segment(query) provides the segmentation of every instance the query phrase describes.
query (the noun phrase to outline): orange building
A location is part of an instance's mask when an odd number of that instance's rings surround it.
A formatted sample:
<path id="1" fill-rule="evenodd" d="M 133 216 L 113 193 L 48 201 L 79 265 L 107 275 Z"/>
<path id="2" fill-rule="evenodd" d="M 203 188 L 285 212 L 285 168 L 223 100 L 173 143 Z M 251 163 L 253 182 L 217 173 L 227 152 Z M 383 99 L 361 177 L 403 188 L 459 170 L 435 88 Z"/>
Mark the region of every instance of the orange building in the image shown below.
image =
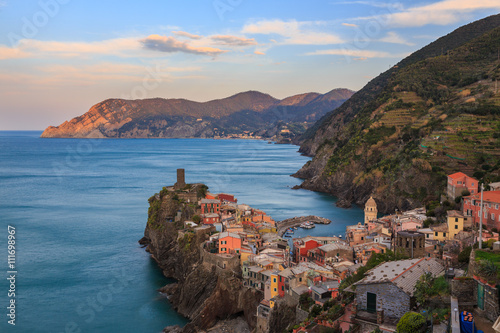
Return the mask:
<path id="1" fill-rule="evenodd" d="M 478 180 L 468 176 L 462 172 L 458 172 L 448 176 L 447 191 L 447 195 L 449 199 L 454 199 L 459 196 L 461 196 L 463 191 L 469 191 L 471 195 L 478 193 Z"/>
<path id="2" fill-rule="evenodd" d="M 239 254 L 242 246 L 241 237 L 237 234 L 228 232 L 224 232 L 219 234 L 219 241 L 218 239 L 219 247 L 219 253 L 238 254 Z"/>

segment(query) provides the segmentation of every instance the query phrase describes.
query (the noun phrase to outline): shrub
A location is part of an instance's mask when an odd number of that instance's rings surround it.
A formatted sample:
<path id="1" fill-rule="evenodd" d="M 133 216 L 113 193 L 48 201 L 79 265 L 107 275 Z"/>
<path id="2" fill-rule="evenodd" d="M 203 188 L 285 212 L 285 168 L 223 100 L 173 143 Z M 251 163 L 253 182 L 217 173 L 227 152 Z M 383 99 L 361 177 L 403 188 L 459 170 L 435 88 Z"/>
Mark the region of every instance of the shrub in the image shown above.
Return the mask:
<path id="1" fill-rule="evenodd" d="M 472 248 L 471 246 L 467 246 L 463 251 L 462 250 L 458 256 L 458 261 L 462 263 L 469 263 L 470 254 L 472 250 Z"/>
<path id="2" fill-rule="evenodd" d="M 198 223 L 201 221 L 201 217 L 198 215 L 194 215 L 192 218 L 193 222 Z"/>
<path id="3" fill-rule="evenodd" d="M 399 321 L 397 325 L 397 332 L 402 333 L 417 333 L 421 331 L 426 322 L 425 318 L 421 314 L 413 312 L 407 312 Z"/>

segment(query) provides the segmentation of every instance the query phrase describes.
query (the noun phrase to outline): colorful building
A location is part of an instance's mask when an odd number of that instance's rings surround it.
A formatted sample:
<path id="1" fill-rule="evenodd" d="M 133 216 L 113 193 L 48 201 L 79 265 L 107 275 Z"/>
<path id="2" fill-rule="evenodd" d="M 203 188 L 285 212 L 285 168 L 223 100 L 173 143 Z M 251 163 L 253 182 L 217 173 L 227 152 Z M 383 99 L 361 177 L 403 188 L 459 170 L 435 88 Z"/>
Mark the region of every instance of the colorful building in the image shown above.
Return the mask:
<path id="1" fill-rule="evenodd" d="M 468 176 L 462 172 L 458 172 L 448 176 L 447 191 L 447 195 L 449 199 L 454 200 L 456 197 L 461 196 L 464 191 L 468 191 L 471 194 L 478 194 L 478 180 Z"/>
<path id="2" fill-rule="evenodd" d="M 223 193 L 219 193 L 217 196 L 218 199 L 223 202 L 228 202 L 237 203 L 237 199 L 234 196 L 234 195 Z"/>
<path id="3" fill-rule="evenodd" d="M 211 213 L 220 214 L 220 209 L 221 203 L 219 200 L 215 199 L 201 199 L 200 203 L 201 209 L 201 213 L 204 214 Z"/>
<path id="4" fill-rule="evenodd" d="M 203 224 L 215 224 L 220 223 L 220 217 L 218 214 L 214 213 L 208 213 L 206 214 L 202 214 L 201 216 Z"/>
<path id="5" fill-rule="evenodd" d="M 485 191 L 483 194 L 483 225 L 491 229 L 495 228 L 500 231 L 500 191 Z M 464 198 L 463 205 L 463 215 L 469 218 L 471 218 L 474 225 L 478 225 L 480 222 L 480 211 L 481 195 L 482 194 L 478 193 Z"/>
<path id="6" fill-rule="evenodd" d="M 448 230 L 449 239 L 454 239 L 455 237 L 459 232 L 464 230 L 464 217 L 462 213 L 458 211 L 454 210 L 452 210 L 447 212 L 447 216 Z"/>
<path id="7" fill-rule="evenodd" d="M 219 234 L 218 242 L 219 246 L 219 253 L 238 254 L 239 254 L 240 250 L 242 246 L 241 241 L 241 237 L 237 234 L 228 232 L 224 232 Z"/>

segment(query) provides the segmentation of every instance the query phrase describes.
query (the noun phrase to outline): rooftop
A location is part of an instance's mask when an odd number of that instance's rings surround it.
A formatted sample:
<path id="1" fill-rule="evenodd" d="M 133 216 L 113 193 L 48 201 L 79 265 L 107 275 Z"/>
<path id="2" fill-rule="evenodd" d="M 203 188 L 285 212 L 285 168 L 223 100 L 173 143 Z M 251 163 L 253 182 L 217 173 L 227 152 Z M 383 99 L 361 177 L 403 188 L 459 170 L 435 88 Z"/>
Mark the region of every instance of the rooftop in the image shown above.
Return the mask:
<path id="1" fill-rule="evenodd" d="M 448 230 L 448 225 L 445 223 L 441 223 L 443 224 L 435 225 L 431 225 L 431 230 L 435 231 L 436 232 L 447 232 Z"/>
<path id="2" fill-rule="evenodd" d="M 221 232 L 223 233 L 219 233 L 219 239 L 224 239 L 222 238 L 230 237 L 234 238 L 241 239 L 240 235 L 236 234 L 237 233 L 225 232 Z"/>
<path id="3" fill-rule="evenodd" d="M 220 200 L 212 199 L 201 199 L 201 204 L 220 204 Z"/>
<path id="4" fill-rule="evenodd" d="M 413 295 L 415 285 L 419 278 L 425 273 L 429 272 L 434 275 L 439 275 L 444 271 L 444 267 L 434 258 L 421 258 L 419 259 L 415 259 L 386 262 L 381 264 L 368 272 L 367 276 L 355 284 L 358 285 L 362 284 L 383 283 L 392 282 L 398 287 L 410 296 Z"/>
<path id="5" fill-rule="evenodd" d="M 331 243 L 319 247 L 319 249 L 325 252 L 327 252 L 339 250 L 352 250 L 352 248 L 346 245 L 339 243 Z"/>
<path id="6" fill-rule="evenodd" d="M 396 234 L 399 236 L 406 237 L 420 237 L 425 236 L 421 233 L 416 231 L 411 231 L 405 230 L 407 231 L 400 231 Z"/>
<path id="7" fill-rule="evenodd" d="M 500 191 L 484 191 L 483 194 L 483 201 L 498 203 L 500 203 Z M 481 198 L 481 193 L 480 193 L 469 196 L 468 198 L 476 200 L 480 200 Z"/>
<path id="8" fill-rule="evenodd" d="M 454 179 L 459 179 L 464 177 L 468 177 L 467 175 L 461 172 L 457 172 L 457 173 L 452 174 L 447 177 Z"/>
<path id="9" fill-rule="evenodd" d="M 449 210 L 451 211 L 447 211 L 447 216 L 450 217 L 457 217 L 462 218 L 464 217 L 462 213 L 456 210 Z"/>

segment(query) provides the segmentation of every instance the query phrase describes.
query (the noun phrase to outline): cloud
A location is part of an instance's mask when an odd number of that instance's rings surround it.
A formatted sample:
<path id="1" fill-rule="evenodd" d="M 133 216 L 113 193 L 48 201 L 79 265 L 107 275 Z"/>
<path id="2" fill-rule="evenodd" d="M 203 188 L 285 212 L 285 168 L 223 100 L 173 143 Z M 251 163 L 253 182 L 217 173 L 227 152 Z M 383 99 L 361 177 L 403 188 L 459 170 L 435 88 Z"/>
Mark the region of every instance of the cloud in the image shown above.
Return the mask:
<path id="1" fill-rule="evenodd" d="M 18 48 L 12 48 L 5 46 L 0 45 L 0 60 L 13 59 L 17 59 L 29 57 L 29 54 L 23 51 Z"/>
<path id="2" fill-rule="evenodd" d="M 416 45 L 413 43 L 411 43 L 407 41 L 402 37 L 395 32 L 391 31 L 392 32 L 388 32 L 386 36 L 378 40 L 380 42 L 390 43 L 395 44 L 399 44 L 411 46 Z"/>
<path id="3" fill-rule="evenodd" d="M 182 31 L 172 31 L 172 33 L 176 35 L 176 36 L 189 38 L 190 39 L 198 40 L 202 38 L 204 36 L 198 35 L 197 35 Z"/>
<path id="4" fill-rule="evenodd" d="M 265 53 L 260 51 L 256 51 L 258 50 L 254 51 L 254 54 L 259 55 L 265 55 Z"/>
<path id="5" fill-rule="evenodd" d="M 355 28 L 359 27 L 358 25 L 350 23 L 342 23 L 343 26 L 352 27 L 357 27 Z"/>
<path id="6" fill-rule="evenodd" d="M 319 31 L 328 23 L 320 21 L 304 21 L 300 22 L 295 20 L 285 21 L 277 19 L 275 20 L 263 20 L 247 24 L 243 27 L 242 32 L 249 34 L 261 34 L 270 35 L 275 34 L 283 37 L 283 41 L 279 42 L 280 44 L 301 45 L 321 45 L 338 44 L 343 43 L 343 40 L 337 35 L 327 32 Z"/>
<path id="7" fill-rule="evenodd" d="M 406 56 L 409 54 L 396 54 L 382 51 L 362 50 L 357 50 L 351 49 L 344 48 L 340 49 L 319 50 L 314 52 L 307 53 L 306 55 L 337 55 L 353 57 L 360 58 L 357 60 L 362 60 L 370 58 L 401 58 Z"/>
<path id="8" fill-rule="evenodd" d="M 399 8 L 397 12 L 391 12 L 386 15 L 358 18 L 360 20 L 376 20 L 383 18 L 386 26 L 399 27 L 419 27 L 427 25 L 441 25 L 443 26 L 456 23 L 466 18 L 470 13 L 481 10 L 500 10 L 500 1 L 496 0 L 477 0 L 473 1 L 467 0 L 445 0 L 422 6 L 415 6 L 407 9 Z"/>
<path id="9" fill-rule="evenodd" d="M 343 4 L 352 5 L 357 4 L 369 6 L 379 8 L 397 8 L 401 9 L 402 8 L 402 4 L 397 2 L 396 3 L 386 2 L 364 1 L 347 1 L 343 2 L 335 3 L 337 4 Z"/>
<path id="10" fill-rule="evenodd" d="M 257 45 L 257 43 L 254 38 L 250 38 L 240 37 L 228 35 L 217 35 L 215 36 L 211 36 L 210 38 L 214 41 L 219 44 L 235 46 L 246 46 Z"/>
<path id="11" fill-rule="evenodd" d="M 168 53 L 181 52 L 190 54 L 203 55 L 216 56 L 221 54 L 227 52 L 227 51 L 216 48 L 208 47 L 202 47 L 204 46 L 197 47 L 189 45 L 188 43 L 179 41 L 173 37 L 169 36 L 151 35 L 141 40 L 140 41 L 144 48 L 149 50 L 163 52 Z"/>

